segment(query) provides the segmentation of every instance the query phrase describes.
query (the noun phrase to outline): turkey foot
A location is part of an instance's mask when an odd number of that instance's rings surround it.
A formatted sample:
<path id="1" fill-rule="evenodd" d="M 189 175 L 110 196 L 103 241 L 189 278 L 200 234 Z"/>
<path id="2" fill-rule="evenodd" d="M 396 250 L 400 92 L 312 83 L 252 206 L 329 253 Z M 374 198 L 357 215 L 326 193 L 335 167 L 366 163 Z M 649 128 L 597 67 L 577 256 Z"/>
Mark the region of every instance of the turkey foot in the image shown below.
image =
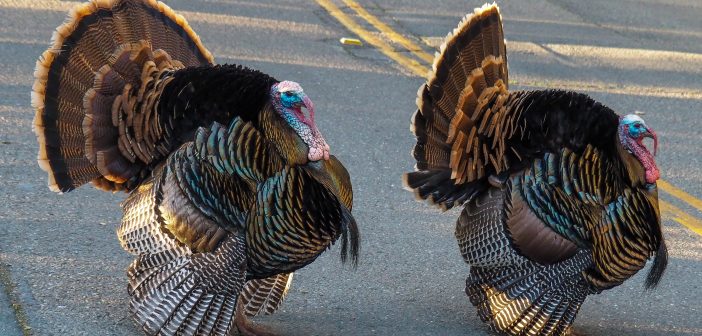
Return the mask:
<path id="1" fill-rule="evenodd" d="M 584 332 L 580 332 L 576 330 L 571 326 L 566 330 L 565 335 L 572 336 L 587 336 Z"/>
<path id="2" fill-rule="evenodd" d="M 258 325 L 250 320 L 243 312 L 244 312 L 243 306 L 241 300 L 238 301 L 235 319 L 235 324 L 238 330 L 240 335 L 247 336 L 278 336 L 271 332 L 266 328 L 262 326 Z"/>

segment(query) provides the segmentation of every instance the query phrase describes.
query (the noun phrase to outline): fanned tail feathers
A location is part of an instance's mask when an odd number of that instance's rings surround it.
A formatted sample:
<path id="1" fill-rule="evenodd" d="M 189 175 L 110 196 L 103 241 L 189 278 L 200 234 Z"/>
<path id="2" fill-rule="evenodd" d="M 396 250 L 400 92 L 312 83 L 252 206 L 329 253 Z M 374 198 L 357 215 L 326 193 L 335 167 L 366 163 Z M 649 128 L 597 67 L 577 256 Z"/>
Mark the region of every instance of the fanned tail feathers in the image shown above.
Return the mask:
<path id="1" fill-rule="evenodd" d="M 459 205 L 469 201 L 487 186 L 487 181 L 480 181 L 466 185 L 457 185 L 454 181 L 450 179 L 451 171 L 447 170 L 426 170 L 407 173 L 403 174 L 403 183 L 406 188 L 414 193 L 417 201 L 426 200 L 429 204 L 438 206 L 443 210 L 447 210 L 456 205 Z"/>
<path id="2" fill-rule="evenodd" d="M 486 178 L 491 172 L 484 169 L 489 160 L 501 160 L 494 157 L 484 157 L 475 150 L 473 155 L 464 155 L 466 148 L 478 147 L 481 143 L 475 133 L 464 133 L 477 122 L 494 101 L 502 101 L 507 91 L 508 79 L 506 53 L 499 10 L 495 4 L 485 5 L 465 17 L 454 31 L 448 34 L 435 59 L 426 84 L 420 86 L 417 96 L 417 110 L 412 117 L 411 130 L 418 140 L 412 153 L 416 161 L 416 172 L 405 174 L 405 186 L 414 191 L 417 197 L 446 209 L 470 200 L 485 184 L 470 186 L 474 182 Z"/>
<path id="3" fill-rule="evenodd" d="M 212 64 L 214 60 L 184 19 L 162 3 L 154 0 L 93 0 L 73 8 L 67 21 L 54 32 L 51 47 L 43 53 L 36 63 L 31 101 L 35 111 L 33 127 L 39 143 L 38 163 L 48 174 L 48 183 L 51 190 L 65 192 L 91 181 L 98 188 L 108 190 L 132 189 L 149 172 L 140 172 L 152 160 L 165 157 L 170 149 L 169 136 L 154 113 L 154 106 L 158 100 L 158 92 L 167 84 L 170 71 L 184 67 Z"/>

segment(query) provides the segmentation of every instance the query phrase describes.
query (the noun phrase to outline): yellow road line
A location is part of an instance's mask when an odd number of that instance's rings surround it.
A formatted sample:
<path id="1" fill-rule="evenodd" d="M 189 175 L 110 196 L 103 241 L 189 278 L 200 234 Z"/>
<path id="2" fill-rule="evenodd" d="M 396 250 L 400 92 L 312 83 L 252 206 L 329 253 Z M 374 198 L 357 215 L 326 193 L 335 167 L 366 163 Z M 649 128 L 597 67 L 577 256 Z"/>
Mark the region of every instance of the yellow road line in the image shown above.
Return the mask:
<path id="1" fill-rule="evenodd" d="M 681 209 L 663 200 L 659 200 L 659 209 L 660 209 L 662 218 L 667 218 L 672 220 L 686 227 L 696 233 L 702 236 L 702 222 L 698 219 L 688 214 Z M 659 183 L 660 186 L 660 180 Z"/>
<path id="2" fill-rule="evenodd" d="M 429 64 L 432 64 L 434 57 L 428 53 L 424 52 L 422 48 L 402 35 L 394 31 L 394 30 L 364 9 L 363 7 L 353 0 L 342 0 L 347 6 L 355 11 L 358 15 L 364 19 L 374 27 L 386 35 L 387 37 L 401 45 L 421 59 Z"/>
<path id="3" fill-rule="evenodd" d="M 657 184 L 659 188 L 672 196 L 686 203 L 700 211 L 702 211 L 702 200 L 701 200 L 678 188 L 663 180 L 658 180 Z"/>
<path id="4" fill-rule="evenodd" d="M 326 10 L 344 26 L 359 37 L 380 50 L 384 54 L 418 76 L 422 77 L 426 77 L 428 70 L 417 61 L 406 57 L 397 52 L 389 45 L 359 25 L 329 0 L 316 0 L 318 4 Z"/>
<path id="5" fill-rule="evenodd" d="M 393 50 L 391 46 L 361 27 L 345 14 L 329 0 L 315 0 L 348 29 L 355 33 L 389 57 L 419 76 L 425 77 L 429 70 L 421 65 L 415 60 L 407 57 Z M 396 38 L 401 35 L 369 13 L 353 0 L 341 0 L 348 6 L 358 13 L 365 20 L 399 44 L 403 46 L 420 59 L 424 60 L 428 58 L 434 60 L 432 56 L 421 48 L 417 48 L 417 45 L 403 37 L 400 39 Z M 659 200 L 659 204 L 662 215 L 675 221 L 696 233 L 702 235 L 702 222 L 679 208 L 663 200 Z M 697 198 L 661 179 L 657 182 L 659 188 L 670 195 L 702 211 L 702 200 Z M 537 83 L 520 83 L 521 85 L 542 86 Z"/>

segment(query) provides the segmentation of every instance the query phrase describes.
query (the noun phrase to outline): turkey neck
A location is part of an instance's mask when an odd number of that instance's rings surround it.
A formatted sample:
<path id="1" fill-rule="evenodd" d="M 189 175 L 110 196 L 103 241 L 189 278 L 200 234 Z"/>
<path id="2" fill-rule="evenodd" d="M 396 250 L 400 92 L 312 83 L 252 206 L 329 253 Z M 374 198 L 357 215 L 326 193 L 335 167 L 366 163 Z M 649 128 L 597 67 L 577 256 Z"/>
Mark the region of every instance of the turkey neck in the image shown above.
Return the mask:
<path id="1" fill-rule="evenodd" d="M 173 135 L 183 142 L 191 140 L 194 132 L 199 127 L 208 127 L 213 121 L 227 126 L 233 118 L 237 116 L 248 122 L 253 122 L 257 127 L 259 113 L 269 99 L 268 94 L 270 86 L 275 83 L 276 79 L 258 71 L 235 65 L 218 65 L 214 66 L 192 67 L 175 71 L 170 75 L 174 78 L 165 87 L 160 95 L 158 107 L 161 120 L 171 120 L 168 124 L 163 125 L 171 130 Z"/>
<path id="2" fill-rule="evenodd" d="M 621 160 L 626 178 L 628 178 L 628 183 L 630 187 L 638 187 L 646 184 L 645 176 L 646 170 L 638 158 L 626 149 L 623 145 L 619 134 L 617 133 L 615 147 L 617 148 L 617 152 Z"/>
<path id="3" fill-rule="evenodd" d="M 648 184 L 645 177 L 646 173 L 646 169 L 637 157 L 624 148 L 620 141 L 619 134 L 617 134 L 616 147 L 624 169 L 629 180 L 628 182 L 630 188 L 638 188 L 643 190 L 647 200 L 652 206 L 656 212 L 656 216 L 659 220 L 658 222 L 647 225 L 648 231 L 647 233 L 653 241 L 657 242 L 662 240 L 662 235 L 660 227 L 660 212 L 658 206 L 658 196 L 656 184 Z"/>
<path id="4" fill-rule="evenodd" d="M 615 146 L 621 160 L 615 160 L 619 166 L 612 167 L 611 174 L 617 174 L 618 169 L 623 189 L 620 194 L 627 190 L 622 196 L 609 202 L 603 215 L 609 219 L 604 223 L 609 223 L 609 232 L 602 230 L 602 223 L 591 223 L 596 225 L 588 228 L 592 234 L 595 262 L 595 266 L 584 273 L 589 282 L 599 289 L 607 289 L 618 285 L 636 273 L 645 266 L 647 258 L 655 254 L 658 261 L 660 253 L 665 254 L 665 247 L 660 224 L 660 212 L 658 206 L 658 196 L 655 184 L 647 184 L 645 180 L 645 168 L 637 158 L 623 147 L 617 134 Z M 630 211 L 651 209 L 652 213 L 648 216 L 629 216 Z M 613 259 L 618 259 L 628 265 L 627 267 L 611 267 Z M 664 255 L 660 262 L 665 263 Z"/>
<path id="5" fill-rule="evenodd" d="M 662 234 L 660 229 L 660 214 L 658 206 L 658 196 L 656 184 L 648 184 L 645 179 L 646 169 L 637 157 L 624 148 L 617 133 L 615 146 L 618 154 L 621 159 L 621 166 L 619 169 L 623 171 L 621 175 L 629 180 L 625 182 L 628 188 L 635 188 L 642 190 L 647 200 L 656 212 L 656 216 L 659 221 L 647 226 L 648 230 L 648 236 L 651 236 L 653 240 L 657 241 L 662 240 Z"/>
<path id="6" fill-rule="evenodd" d="M 281 157 L 283 157 L 287 164 L 291 166 L 301 165 L 309 163 L 307 154 L 308 148 L 306 144 L 280 115 L 271 103 L 266 103 L 262 111 L 258 116 L 258 124 L 261 131 L 269 141 L 273 143 L 276 150 Z"/>

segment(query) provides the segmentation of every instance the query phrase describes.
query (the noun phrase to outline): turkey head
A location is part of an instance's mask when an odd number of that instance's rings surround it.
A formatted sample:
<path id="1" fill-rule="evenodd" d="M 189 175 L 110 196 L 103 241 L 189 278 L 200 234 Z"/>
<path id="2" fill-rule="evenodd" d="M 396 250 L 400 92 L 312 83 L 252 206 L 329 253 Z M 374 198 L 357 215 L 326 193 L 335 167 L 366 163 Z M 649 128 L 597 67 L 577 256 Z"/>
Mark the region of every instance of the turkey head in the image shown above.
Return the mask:
<path id="1" fill-rule="evenodd" d="M 308 147 L 308 152 L 307 156 L 310 161 L 329 160 L 329 156 L 330 148 L 315 123 L 314 118 L 314 105 L 298 83 L 290 81 L 282 81 L 271 86 L 271 96 L 275 109 L 280 115 L 305 143 Z M 307 114 L 304 113 L 303 108 L 307 110 Z"/>
<path id="2" fill-rule="evenodd" d="M 618 130 L 620 142 L 625 149 L 635 156 L 644 168 L 645 172 L 645 179 L 646 183 L 651 184 L 655 183 L 660 177 L 660 172 L 655 162 L 654 157 L 657 152 L 657 135 L 651 128 L 646 125 L 644 120 L 638 115 L 631 114 L 621 117 Z M 654 142 L 654 153 L 653 156 L 643 143 L 643 139 L 647 137 L 652 138 Z"/>

